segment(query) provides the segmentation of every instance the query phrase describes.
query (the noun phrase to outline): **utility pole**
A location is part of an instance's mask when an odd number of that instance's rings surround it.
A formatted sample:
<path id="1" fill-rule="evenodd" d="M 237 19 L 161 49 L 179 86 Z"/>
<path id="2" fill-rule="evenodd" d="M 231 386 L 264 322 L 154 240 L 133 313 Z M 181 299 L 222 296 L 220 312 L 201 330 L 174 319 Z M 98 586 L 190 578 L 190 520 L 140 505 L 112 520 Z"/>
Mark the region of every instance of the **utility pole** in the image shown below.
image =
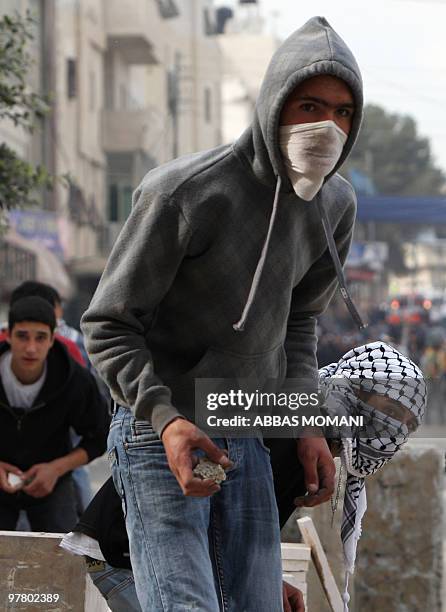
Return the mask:
<path id="1" fill-rule="evenodd" d="M 50 96 L 56 90 L 55 79 L 55 60 L 56 56 L 55 47 L 55 8 L 54 3 L 47 0 L 40 0 L 40 26 L 39 39 L 41 60 L 40 69 L 40 81 L 45 95 Z M 56 166 L 56 147 L 57 131 L 56 118 L 57 114 L 56 103 L 54 99 L 50 114 L 42 119 L 42 126 L 41 149 L 42 161 L 52 176 L 56 176 L 58 170 Z M 56 211 L 57 207 L 56 189 L 51 190 L 44 188 L 44 206 L 47 210 Z"/>
<path id="2" fill-rule="evenodd" d="M 168 107 L 172 122 L 172 155 L 174 159 L 179 156 L 179 109 L 180 87 L 181 51 L 176 51 L 175 56 L 173 69 L 168 73 Z"/>

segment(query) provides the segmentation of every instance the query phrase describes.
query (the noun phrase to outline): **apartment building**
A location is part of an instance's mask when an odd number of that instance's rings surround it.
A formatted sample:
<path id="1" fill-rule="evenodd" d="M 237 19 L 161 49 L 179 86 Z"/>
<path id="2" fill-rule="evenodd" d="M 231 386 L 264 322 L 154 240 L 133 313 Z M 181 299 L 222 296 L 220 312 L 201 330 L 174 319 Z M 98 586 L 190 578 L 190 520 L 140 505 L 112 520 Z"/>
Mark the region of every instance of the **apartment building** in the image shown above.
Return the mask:
<path id="1" fill-rule="evenodd" d="M 73 318 L 77 318 L 91 296 L 114 241 L 130 211 L 132 191 L 148 170 L 176 156 L 221 144 L 220 77 L 220 50 L 215 37 L 215 10 L 211 0 L 47 0 L 0 0 L 1 12 L 32 7 L 39 23 L 35 52 L 37 60 L 38 90 L 43 88 L 52 93 L 52 111 L 45 129 L 36 140 L 0 124 L 0 135 L 8 142 L 17 141 L 16 147 L 23 156 L 34 161 L 46 161 L 53 173 L 64 178 L 42 202 L 46 217 L 53 215 L 63 265 L 73 283 L 70 292 Z"/>
<path id="2" fill-rule="evenodd" d="M 236 139 L 252 121 L 255 104 L 266 69 L 272 56 L 281 42 L 274 36 L 265 32 L 263 20 L 258 7 L 248 3 L 238 7 L 235 11 L 231 10 L 226 15 L 233 14 L 230 18 L 224 20 L 223 31 L 218 37 L 218 42 L 222 57 L 222 74 L 221 85 L 222 107 L 222 136 L 223 142 L 230 142 Z"/>
<path id="3" fill-rule="evenodd" d="M 57 218 L 53 212 L 56 205 L 54 192 L 48 191 L 37 195 L 43 211 L 15 211 L 10 220 L 11 229 L 7 236 L 0 235 L 0 318 L 4 317 L 8 297 L 12 289 L 19 283 L 27 278 L 39 278 L 43 281 L 53 282 L 65 296 L 69 297 L 73 291 L 73 284 L 62 260 L 62 249 L 59 239 Z M 54 20 L 53 3 L 37 0 L 0 0 L 0 15 L 30 12 L 35 21 L 32 31 L 33 39 L 27 46 L 27 52 L 33 61 L 27 77 L 30 87 L 37 92 L 47 94 L 53 89 L 53 40 Z M 0 142 L 5 142 L 21 157 L 34 164 L 44 164 L 50 173 L 54 173 L 55 167 L 54 151 L 52 142 L 53 128 L 53 115 L 48 115 L 39 125 L 37 130 L 32 134 L 8 121 L 0 121 Z"/>

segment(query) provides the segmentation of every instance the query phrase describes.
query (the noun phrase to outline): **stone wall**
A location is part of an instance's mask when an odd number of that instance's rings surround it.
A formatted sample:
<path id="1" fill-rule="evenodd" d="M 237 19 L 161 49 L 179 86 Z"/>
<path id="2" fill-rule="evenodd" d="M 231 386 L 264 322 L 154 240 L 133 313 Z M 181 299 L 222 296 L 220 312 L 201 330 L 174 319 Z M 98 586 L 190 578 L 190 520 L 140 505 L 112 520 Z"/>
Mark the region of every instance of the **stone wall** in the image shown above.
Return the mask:
<path id="1" fill-rule="evenodd" d="M 375 475 L 367 479 L 367 492 L 368 508 L 363 524 L 363 534 L 359 542 L 355 578 L 351 581 L 350 594 L 352 598 L 349 612 L 441 612 L 443 524 L 444 454 L 436 449 L 423 446 L 408 447 L 396 455 L 393 460 Z M 308 515 L 312 517 L 327 555 L 331 567 L 341 593 L 343 589 L 343 569 L 340 530 L 342 515 L 342 498 L 331 527 L 332 512 L 329 502 L 315 509 L 299 511 L 299 515 Z M 308 583 L 308 612 L 331 612 L 313 567 L 309 574 Z M 300 540 L 291 522 L 283 534 L 283 540 Z"/>
<path id="2" fill-rule="evenodd" d="M 424 447 L 416 447 L 399 453 L 392 462 L 368 481 L 367 488 L 369 507 L 364 521 L 363 534 L 359 546 L 355 588 L 357 609 L 366 612 L 378 609 L 382 612 L 416 612 L 420 611 L 441 612 L 443 523 L 444 455 L 437 450 Z"/>
<path id="3" fill-rule="evenodd" d="M 48 534 L 0 531 L 0 611 L 47 612 L 53 610 L 57 612 L 110 612 L 107 604 L 86 573 L 86 566 L 83 557 L 71 554 L 59 547 L 62 534 Z M 48 601 L 47 595 L 57 595 L 57 600 Z M 15 596 L 13 602 L 9 602 L 10 596 Z"/>

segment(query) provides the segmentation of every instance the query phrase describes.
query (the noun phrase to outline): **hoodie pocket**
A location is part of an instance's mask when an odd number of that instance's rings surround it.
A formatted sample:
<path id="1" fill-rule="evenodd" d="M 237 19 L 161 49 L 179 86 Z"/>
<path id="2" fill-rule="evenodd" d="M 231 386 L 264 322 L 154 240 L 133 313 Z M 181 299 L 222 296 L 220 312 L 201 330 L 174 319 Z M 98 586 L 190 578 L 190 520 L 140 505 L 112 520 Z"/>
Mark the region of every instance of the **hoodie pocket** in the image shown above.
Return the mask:
<path id="1" fill-rule="evenodd" d="M 197 365 L 191 372 L 195 378 L 204 378 L 208 377 L 223 378 L 257 378 L 261 379 L 272 378 L 280 379 L 282 372 L 284 353 L 283 345 L 279 345 L 269 350 L 261 353 L 249 354 L 242 354 L 227 350 L 212 347 L 211 346 Z"/>
<path id="2" fill-rule="evenodd" d="M 252 354 L 243 354 L 214 347 L 210 347 L 195 366 L 184 374 L 176 378 L 171 384 L 174 402 L 183 404 L 192 398 L 196 379 L 223 379 L 229 382 L 232 386 L 243 380 L 257 380 L 261 386 L 268 381 L 274 380 L 275 386 L 280 387 L 285 376 L 286 370 L 286 359 L 284 347 L 280 344 L 265 352 Z"/>

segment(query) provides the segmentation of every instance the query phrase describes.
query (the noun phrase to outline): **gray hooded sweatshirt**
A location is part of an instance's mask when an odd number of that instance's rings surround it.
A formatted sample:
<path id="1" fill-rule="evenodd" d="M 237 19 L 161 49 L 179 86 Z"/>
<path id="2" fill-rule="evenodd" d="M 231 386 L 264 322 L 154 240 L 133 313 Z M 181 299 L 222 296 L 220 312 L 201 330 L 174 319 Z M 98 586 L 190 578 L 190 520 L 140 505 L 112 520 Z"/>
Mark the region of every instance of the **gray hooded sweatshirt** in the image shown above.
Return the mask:
<path id="1" fill-rule="evenodd" d="M 340 261 L 345 262 L 352 236 L 356 205 L 353 187 L 335 172 L 348 155 L 356 139 L 362 116 L 362 84 L 359 70 L 351 51 L 325 20 L 317 16 L 291 35 L 274 54 L 263 82 L 251 125 L 235 143 L 176 159 L 149 172 L 134 193 L 133 210 L 115 244 L 94 297 L 81 322 L 90 359 L 110 389 L 115 402 L 132 409 L 137 418 L 148 420 L 159 434 L 169 422 L 180 414 L 194 420 L 193 390 L 195 378 L 275 378 L 317 378 L 315 319 L 325 310 L 337 285 L 336 274 L 323 229 L 319 209 L 322 205 L 331 225 Z M 350 86 L 356 105 L 352 128 L 337 166 L 311 203 L 297 197 L 287 176 L 279 148 L 279 117 L 284 102 L 299 82 L 324 73 L 341 78 Z"/>

